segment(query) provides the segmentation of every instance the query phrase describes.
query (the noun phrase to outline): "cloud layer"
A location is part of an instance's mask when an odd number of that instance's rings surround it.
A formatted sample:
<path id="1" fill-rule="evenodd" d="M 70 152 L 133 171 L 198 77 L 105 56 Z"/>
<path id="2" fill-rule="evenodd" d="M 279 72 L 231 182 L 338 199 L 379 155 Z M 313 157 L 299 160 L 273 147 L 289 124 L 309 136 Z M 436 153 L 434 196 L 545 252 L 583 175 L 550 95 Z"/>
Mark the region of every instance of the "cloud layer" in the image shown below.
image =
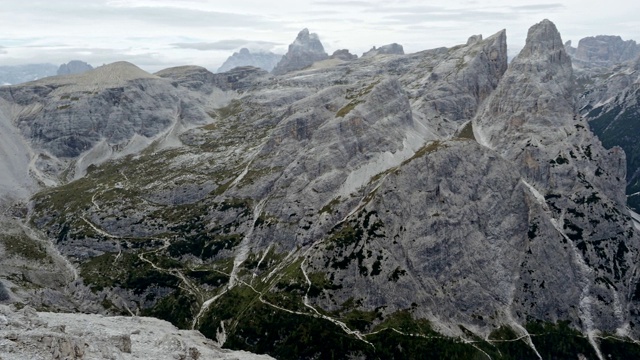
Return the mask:
<path id="1" fill-rule="evenodd" d="M 4 2 L 0 16 L 0 65 L 49 62 L 56 64 L 79 58 L 95 66 L 119 60 L 131 61 L 149 71 L 156 71 L 169 66 L 193 64 L 215 69 L 233 52 L 243 47 L 259 50 L 283 53 L 301 28 L 307 28 L 319 34 L 328 53 L 339 48 L 348 48 L 354 53 L 361 53 L 375 46 L 398 42 L 409 52 L 464 43 L 469 35 L 483 33 L 486 37 L 506 27 L 511 52 L 522 47 L 528 27 L 544 18 L 554 21 L 562 33 L 564 40 L 578 40 L 583 37 L 601 34 L 615 34 L 627 39 L 640 39 L 637 15 L 640 11 L 640 3 L 623 0 L 609 0 L 606 6 L 575 0 L 548 2 L 524 0 L 516 3 L 506 0 L 453 0 L 427 5 L 421 0 L 283 0 L 276 2 L 265 2 L 261 0 L 238 0 L 227 2 L 212 0 L 58 0 L 44 2 L 22 1 Z"/>

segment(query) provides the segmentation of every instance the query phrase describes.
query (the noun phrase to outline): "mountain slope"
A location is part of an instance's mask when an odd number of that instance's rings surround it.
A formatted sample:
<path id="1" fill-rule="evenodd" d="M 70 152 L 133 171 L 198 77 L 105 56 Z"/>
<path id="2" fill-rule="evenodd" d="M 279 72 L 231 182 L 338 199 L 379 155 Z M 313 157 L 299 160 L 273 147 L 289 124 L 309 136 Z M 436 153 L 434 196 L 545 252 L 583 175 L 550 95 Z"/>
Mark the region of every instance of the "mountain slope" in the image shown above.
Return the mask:
<path id="1" fill-rule="evenodd" d="M 579 100 L 580 110 L 589 121 L 589 125 L 602 141 L 603 145 L 608 148 L 619 146 L 625 151 L 627 162 L 627 187 L 628 205 L 636 212 L 640 211 L 640 199 L 638 192 L 640 192 L 640 150 L 636 135 L 640 129 L 640 110 L 638 103 L 640 96 L 640 83 L 639 79 L 640 59 L 636 61 L 622 64 L 610 69 L 606 76 L 593 75 L 595 79 Z"/>
<path id="2" fill-rule="evenodd" d="M 24 220 L 41 231 L 77 267 L 79 278 L 71 286 L 76 298 L 44 297 L 50 307 L 92 312 L 99 303 L 107 313 L 138 313 L 168 320 L 178 327 L 197 329 L 220 344 L 285 359 L 347 357 L 374 358 L 420 358 L 425 352 L 436 358 L 565 358 L 578 354 L 592 359 L 637 353 L 637 285 L 638 235 L 625 209 L 623 151 L 604 149 L 575 110 L 571 63 L 555 26 L 546 20 L 531 27 L 525 47 L 508 67 L 505 31 L 484 39 L 473 35 L 466 44 L 405 55 L 374 56 L 348 61 L 329 61 L 271 76 L 250 67 L 215 75 L 196 67 L 171 68 L 152 76 L 126 66 L 117 82 L 137 95 L 124 107 L 101 100 L 103 92 L 86 96 L 95 102 L 90 111 L 157 115 L 153 133 L 134 126 L 132 132 L 155 142 L 90 167 L 74 181 L 41 191 L 33 197 Z M 22 107 L 51 88 L 8 89 L 7 101 Z M 190 111 L 170 121 L 166 115 L 178 107 Z M 55 107 L 49 120 L 62 118 L 64 109 Z M 67 115 L 77 115 L 80 108 L 69 108 Z M 88 83 L 95 71 L 81 75 Z M 20 125 L 34 120 L 13 118 Z M 34 142 L 44 148 L 51 142 Z M 46 104 L 56 104 L 45 94 Z"/>

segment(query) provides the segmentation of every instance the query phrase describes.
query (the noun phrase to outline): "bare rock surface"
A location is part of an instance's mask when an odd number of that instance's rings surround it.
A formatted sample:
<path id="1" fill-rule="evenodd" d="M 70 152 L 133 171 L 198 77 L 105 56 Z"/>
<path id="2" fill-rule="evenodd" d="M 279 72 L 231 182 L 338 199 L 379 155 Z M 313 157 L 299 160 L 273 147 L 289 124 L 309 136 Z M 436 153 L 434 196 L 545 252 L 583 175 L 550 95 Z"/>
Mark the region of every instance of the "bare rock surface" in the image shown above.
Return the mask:
<path id="1" fill-rule="evenodd" d="M 362 57 L 370 57 L 382 54 L 391 55 L 404 55 L 404 51 L 402 45 L 395 43 L 384 45 L 378 48 L 374 47 L 367 52 L 363 53 Z"/>
<path id="2" fill-rule="evenodd" d="M 587 37 L 580 40 L 576 49 L 571 51 L 573 60 L 578 68 L 606 68 L 625 62 L 635 60 L 640 54 L 640 46 L 633 40 L 623 40 L 620 36 L 606 35 L 597 35 L 599 36 Z"/>
<path id="3" fill-rule="evenodd" d="M 275 75 L 281 75 L 293 71 L 305 68 L 313 64 L 314 62 L 327 59 L 328 55 L 325 51 L 323 46 L 319 39 L 318 35 L 314 33 L 310 33 L 308 29 L 304 28 L 298 35 L 293 43 L 289 45 L 288 51 L 271 72 Z"/>
<path id="4" fill-rule="evenodd" d="M 65 257 L 77 275 L 54 293 L 39 283 L 12 295 L 14 303 L 27 298 L 50 309 L 149 315 L 168 320 L 180 328 L 198 329 L 209 338 L 241 349 L 310 358 L 328 356 L 333 349 L 318 345 L 317 334 L 336 340 L 346 358 L 406 349 L 407 341 L 448 341 L 471 358 L 500 345 L 492 336 L 506 332 L 535 359 L 545 344 L 546 328 L 560 326 L 583 345 L 578 353 L 604 359 L 599 346 L 612 336 L 621 341 L 637 338 L 639 236 L 625 204 L 625 154 L 618 148 L 605 149 L 578 112 L 572 62 L 554 24 L 546 20 L 531 27 L 523 51 L 508 65 L 505 30 L 488 37 L 474 35 L 464 44 L 403 55 L 371 56 L 350 60 L 328 59 L 317 37 L 303 30 L 273 75 L 252 67 L 238 67 L 221 75 L 193 66 L 166 69 L 152 76 L 124 63 L 80 75 L 76 84 L 55 79 L 0 91 L 6 116 L 34 149 L 49 149 L 50 160 L 38 158 L 54 172 L 75 161 L 78 176 L 72 181 L 37 192 L 23 209 L 14 211 L 24 227 L 35 228 Z M 84 122 L 74 122 L 88 111 L 116 115 L 112 120 L 123 134 L 100 133 L 81 136 L 88 145 L 70 156 L 56 155 L 55 138 L 33 136 L 32 130 L 42 123 L 63 135 L 71 123 L 74 135 Z M 72 92 L 99 86 L 92 75 L 110 85 L 80 96 Z M 74 96 L 94 105 L 78 106 L 59 102 Z"/>
<path id="5" fill-rule="evenodd" d="M 36 359 L 178 359 L 192 360 L 203 359 L 249 360 L 273 359 L 269 356 L 252 354 L 247 352 L 224 350 L 198 332 L 179 330 L 166 321 L 142 317 L 108 317 L 97 315 L 37 312 L 28 306 L 20 310 L 0 304 L 0 358 L 9 360 Z"/>
<path id="6" fill-rule="evenodd" d="M 257 51 L 251 52 L 249 49 L 243 48 L 238 52 L 236 52 L 231 56 L 218 68 L 217 72 L 220 73 L 226 72 L 236 67 L 243 67 L 248 66 L 260 68 L 268 72 L 272 71 L 273 69 L 283 57 L 282 55 L 266 52 Z"/>
<path id="7" fill-rule="evenodd" d="M 85 62 L 78 60 L 73 60 L 65 64 L 60 65 L 57 72 L 57 75 L 64 75 L 79 74 L 83 73 L 87 71 L 93 70 L 93 67 L 89 64 Z"/>

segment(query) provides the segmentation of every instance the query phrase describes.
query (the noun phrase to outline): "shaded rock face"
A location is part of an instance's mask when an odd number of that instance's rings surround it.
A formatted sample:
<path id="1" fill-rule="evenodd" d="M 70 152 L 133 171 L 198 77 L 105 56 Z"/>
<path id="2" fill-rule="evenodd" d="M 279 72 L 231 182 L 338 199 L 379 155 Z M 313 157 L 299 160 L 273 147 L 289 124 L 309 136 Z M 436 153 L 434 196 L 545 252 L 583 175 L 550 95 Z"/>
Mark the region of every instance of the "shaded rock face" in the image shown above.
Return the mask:
<path id="1" fill-rule="evenodd" d="M 582 67 L 607 67 L 624 62 L 636 59 L 640 54 L 640 46 L 635 41 L 631 40 L 624 41 L 620 36 L 603 35 L 599 35 L 594 37 L 587 37 L 580 40 L 574 54 L 572 54 L 577 66 Z"/>
<path id="2" fill-rule="evenodd" d="M 247 67 L 247 66 L 259 68 L 269 72 L 276 66 L 283 56 L 269 52 L 253 52 L 243 47 L 239 52 L 236 52 L 226 60 L 217 71 L 219 73 L 226 72 L 236 67 Z"/>
<path id="3" fill-rule="evenodd" d="M 564 47 L 565 45 L 565 50 L 569 56 L 573 57 L 574 56 L 576 52 L 576 48 L 572 46 L 572 42 L 573 41 L 569 40 L 565 42 Z"/>
<path id="4" fill-rule="evenodd" d="M 395 55 L 404 55 L 404 51 L 402 45 L 395 43 L 385 45 L 378 48 L 374 47 L 370 50 L 364 53 L 363 53 L 362 57 L 370 57 L 375 56 L 380 54 Z"/>
<path id="5" fill-rule="evenodd" d="M 57 75 L 61 75 L 80 74 L 93 69 L 91 65 L 85 62 L 78 60 L 73 60 L 68 63 L 60 65 L 57 71 Z"/>
<path id="6" fill-rule="evenodd" d="M 308 29 L 303 29 L 298 35 L 294 42 L 289 45 L 288 51 L 271 72 L 275 75 L 281 75 L 293 71 L 305 68 L 313 64 L 314 62 L 327 59 L 328 55 L 325 51 L 323 46 L 319 39 L 318 35 L 314 33 L 309 33 Z"/>
<path id="7" fill-rule="evenodd" d="M 358 58 L 358 56 L 354 54 L 351 54 L 348 49 L 339 49 L 341 50 L 337 50 L 329 57 L 332 59 L 338 59 L 346 61 L 354 60 Z"/>
<path id="8" fill-rule="evenodd" d="M 638 254 L 638 236 L 634 233 L 633 224 L 626 214 L 624 188 L 624 154 L 618 147 L 607 151 L 589 130 L 586 121 L 574 112 L 572 67 L 554 24 L 544 20 L 530 29 L 525 47 L 512 62 L 495 92 L 490 96 L 474 120 L 474 132 L 477 139 L 516 165 L 523 179 L 542 206 L 532 217 L 546 217 L 544 227 L 549 236 L 564 243 L 565 255 L 578 270 L 572 282 L 583 284 L 581 289 L 575 288 L 573 304 L 578 303 L 580 311 L 564 313 L 560 317 L 567 317 L 581 323 L 585 332 L 595 328 L 613 331 L 639 321 L 630 314 L 624 319 L 616 315 L 610 304 L 616 303 L 622 308 L 637 306 L 633 297 L 618 291 L 635 278 L 631 268 Z M 604 285 L 594 280 L 604 276 L 616 286 Z M 603 253 L 604 248 L 623 250 Z M 525 292 L 524 288 L 516 288 L 516 292 Z M 541 228 L 537 221 L 536 230 Z"/>
<path id="9" fill-rule="evenodd" d="M 108 65 L 84 73 L 44 79 L 34 82 L 0 89 L 0 110 L 6 137 L 17 130 L 26 141 L 15 141 L 21 151 L 8 158 L 30 157 L 31 161 L 26 163 L 21 169 L 9 161 L 6 165 L 15 170 L 8 173 L 29 173 L 23 182 L 27 188 L 34 189 L 31 182 L 49 186 L 71 178 L 82 176 L 87 167 L 124 154 L 137 152 L 177 124 L 180 126 L 211 121 L 202 106 L 202 94 L 192 94 L 188 88 L 178 87 L 171 82 L 149 74 L 129 63 L 122 62 Z"/>
<path id="10" fill-rule="evenodd" d="M 253 66 L 239 66 L 223 73 L 214 74 L 202 67 L 194 66 L 182 66 L 184 67 L 168 68 L 155 74 L 160 77 L 170 79 L 176 84 L 194 91 L 202 92 L 210 94 L 217 90 L 228 91 L 237 91 L 244 92 L 251 88 L 257 83 L 259 83 L 261 78 L 269 74 L 267 71 Z"/>
<path id="11" fill-rule="evenodd" d="M 578 101 L 580 111 L 587 119 L 591 128 L 606 148 L 613 148 L 619 146 L 625 151 L 627 162 L 627 203 L 636 212 L 640 212 L 640 148 L 638 138 L 640 127 L 640 80 L 639 76 L 640 58 L 633 62 L 629 62 L 615 66 L 604 71 L 592 72 L 584 72 L 582 76 L 587 83 Z"/>

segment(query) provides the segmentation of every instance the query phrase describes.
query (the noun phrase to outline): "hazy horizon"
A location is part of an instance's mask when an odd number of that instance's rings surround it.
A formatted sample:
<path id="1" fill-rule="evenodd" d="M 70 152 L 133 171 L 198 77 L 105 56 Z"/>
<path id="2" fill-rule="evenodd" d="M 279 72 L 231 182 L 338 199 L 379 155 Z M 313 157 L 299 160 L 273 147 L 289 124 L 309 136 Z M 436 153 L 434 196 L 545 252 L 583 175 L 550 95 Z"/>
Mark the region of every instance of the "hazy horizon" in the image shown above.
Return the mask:
<path id="1" fill-rule="evenodd" d="M 473 1 L 453 0 L 444 5 L 426 5 L 420 1 L 367 1 L 353 0 L 281 1 L 276 4 L 265 4 L 256 0 L 242 0 L 221 4 L 215 1 L 199 0 L 97 0 L 90 3 L 74 0 L 39 3 L 2 1 L 0 21 L 0 66 L 42 63 L 62 64 L 72 60 L 86 61 L 95 67 L 117 61 L 128 61 L 150 72 L 178 65 L 199 65 L 214 71 L 233 53 L 244 47 L 254 51 L 270 51 L 283 54 L 302 28 L 318 34 L 328 54 L 345 47 L 358 56 L 372 47 L 397 42 L 409 53 L 444 46 L 448 47 L 464 43 L 470 35 L 481 34 L 486 37 L 506 28 L 510 55 L 515 55 L 523 47 L 528 27 L 546 18 L 555 22 L 565 41 L 572 40 L 575 46 L 580 38 L 598 35 L 619 35 L 625 40 L 638 40 L 638 22 L 635 15 L 640 12 L 640 5 L 618 0 L 609 1 L 606 6 L 573 1 L 564 1 L 549 3 L 530 1 Z"/>

